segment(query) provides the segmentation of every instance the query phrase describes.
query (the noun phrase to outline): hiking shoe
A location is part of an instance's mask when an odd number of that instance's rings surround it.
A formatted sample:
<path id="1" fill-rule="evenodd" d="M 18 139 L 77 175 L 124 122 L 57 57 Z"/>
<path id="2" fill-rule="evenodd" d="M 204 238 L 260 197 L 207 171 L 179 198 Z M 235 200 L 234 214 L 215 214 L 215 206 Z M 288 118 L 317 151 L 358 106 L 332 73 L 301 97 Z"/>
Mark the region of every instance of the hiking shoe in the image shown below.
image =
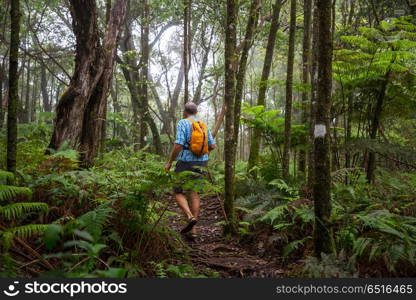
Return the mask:
<path id="1" fill-rule="evenodd" d="M 197 221 L 197 219 L 195 218 L 191 218 L 188 223 L 181 231 L 182 235 L 183 234 L 187 233 L 192 230 L 192 228 L 196 225 Z"/>

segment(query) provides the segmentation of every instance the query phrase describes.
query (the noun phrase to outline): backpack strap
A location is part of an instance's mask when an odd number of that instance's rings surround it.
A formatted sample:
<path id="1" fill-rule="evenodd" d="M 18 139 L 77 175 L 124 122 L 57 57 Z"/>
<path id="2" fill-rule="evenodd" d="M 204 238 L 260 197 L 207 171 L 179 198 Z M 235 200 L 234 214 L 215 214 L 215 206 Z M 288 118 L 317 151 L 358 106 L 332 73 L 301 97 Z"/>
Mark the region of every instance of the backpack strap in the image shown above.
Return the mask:
<path id="1" fill-rule="evenodd" d="M 193 124 L 195 123 L 199 123 L 197 122 L 191 118 L 187 118 L 184 120 L 187 120 L 191 122 L 191 135 L 192 137 Z M 190 146 L 189 142 L 187 140 L 186 145 L 183 146 L 183 149 L 188 150 L 189 150 L 189 146 Z"/>

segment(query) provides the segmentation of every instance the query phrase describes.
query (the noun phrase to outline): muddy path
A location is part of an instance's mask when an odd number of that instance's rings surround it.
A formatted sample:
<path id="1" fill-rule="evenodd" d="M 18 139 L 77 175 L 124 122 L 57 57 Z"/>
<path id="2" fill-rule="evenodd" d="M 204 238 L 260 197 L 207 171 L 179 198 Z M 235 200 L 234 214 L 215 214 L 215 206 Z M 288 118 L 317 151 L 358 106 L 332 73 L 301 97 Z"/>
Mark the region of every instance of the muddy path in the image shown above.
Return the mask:
<path id="1" fill-rule="evenodd" d="M 284 277 L 285 271 L 282 267 L 282 261 L 278 258 L 263 258 L 258 255 L 252 250 L 234 240 L 224 238 L 222 234 L 222 227 L 218 223 L 224 220 L 222 210 L 218 198 L 213 196 L 201 199 L 201 211 L 197 226 L 199 237 L 194 241 L 184 238 L 190 247 L 190 255 L 193 266 L 197 269 L 209 268 L 218 272 L 221 276 L 226 278 L 235 277 L 243 278 L 254 277 Z M 185 220 L 173 199 L 169 203 L 169 210 L 179 214 L 171 217 L 170 222 L 172 228 L 178 232 L 185 224 Z"/>

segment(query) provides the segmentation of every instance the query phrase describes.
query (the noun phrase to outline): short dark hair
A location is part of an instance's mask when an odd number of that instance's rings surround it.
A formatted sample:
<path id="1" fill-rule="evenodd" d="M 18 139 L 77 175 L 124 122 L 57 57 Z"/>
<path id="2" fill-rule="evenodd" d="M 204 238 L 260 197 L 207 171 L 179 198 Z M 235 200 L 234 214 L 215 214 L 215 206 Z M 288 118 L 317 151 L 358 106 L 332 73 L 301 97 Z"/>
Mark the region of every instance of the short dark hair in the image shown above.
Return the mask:
<path id="1" fill-rule="evenodd" d="M 184 111 L 190 114 L 196 114 L 198 112 L 197 105 L 193 102 L 188 102 L 185 104 Z"/>

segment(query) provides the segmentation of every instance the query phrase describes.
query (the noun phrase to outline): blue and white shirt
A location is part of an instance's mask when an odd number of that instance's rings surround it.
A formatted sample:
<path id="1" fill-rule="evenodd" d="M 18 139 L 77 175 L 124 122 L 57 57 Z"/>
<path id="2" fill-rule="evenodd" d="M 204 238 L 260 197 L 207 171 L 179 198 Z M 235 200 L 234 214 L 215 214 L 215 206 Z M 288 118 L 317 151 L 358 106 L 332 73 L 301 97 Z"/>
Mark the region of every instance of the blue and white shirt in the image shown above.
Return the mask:
<path id="1" fill-rule="evenodd" d="M 175 144 L 176 143 L 188 148 L 190 141 L 192 133 L 192 122 L 185 119 L 183 119 L 178 122 Z M 207 161 L 209 157 L 208 154 L 199 157 L 194 155 L 189 149 L 183 149 L 180 153 L 176 159 L 183 161 Z M 210 128 L 208 130 L 208 146 L 214 145 L 216 143 L 212 136 Z M 198 121 L 195 116 L 190 116 L 193 120 Z"/>

